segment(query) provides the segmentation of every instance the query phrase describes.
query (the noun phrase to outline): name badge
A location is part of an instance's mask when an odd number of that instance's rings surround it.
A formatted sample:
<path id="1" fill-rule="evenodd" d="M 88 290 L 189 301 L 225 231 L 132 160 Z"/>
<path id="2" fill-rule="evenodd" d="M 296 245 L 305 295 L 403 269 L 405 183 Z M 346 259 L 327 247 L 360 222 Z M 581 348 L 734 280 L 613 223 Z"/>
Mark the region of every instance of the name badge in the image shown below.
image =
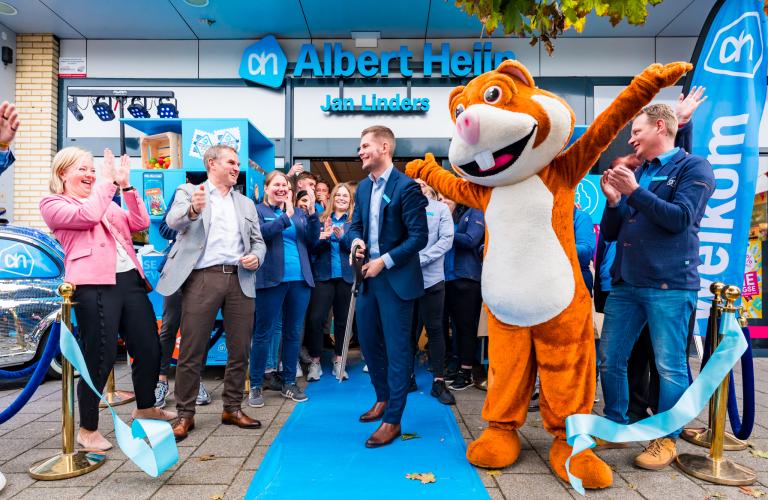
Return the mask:
<path id="1" fill-rule="evenodd" d="M 382 196 L 383 200 L 387 203 L 390 203 L 391 201 L 391 200 L 387 194 L 383 194 Z"/>
<path id="2" fill-rule="evenodd" d="M 274 221 L 275 219 L 275 217 L 265 217 L 264 220 L 267 221 Z"/>
<path id="3" fill-rule="evenodd" d="M 654 176 L 653 178 L 652 176 L 651 182 L 662 181 L 666 181 L 668 178 L 668 176 Z"/>

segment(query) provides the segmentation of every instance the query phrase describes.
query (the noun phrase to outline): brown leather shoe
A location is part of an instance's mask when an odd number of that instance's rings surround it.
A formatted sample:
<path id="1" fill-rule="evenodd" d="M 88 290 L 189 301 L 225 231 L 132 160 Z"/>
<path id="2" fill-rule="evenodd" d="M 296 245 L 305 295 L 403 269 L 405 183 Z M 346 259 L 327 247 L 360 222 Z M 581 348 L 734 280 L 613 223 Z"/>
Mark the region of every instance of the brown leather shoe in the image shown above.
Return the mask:
<path id="1" fill-rule="evenodd" d="M 190 431 L 195 428 L 194 417 L 184 417 L 182 416 L 177 419 L 172 428 L 173 432 L 176 442 L 181 441 L 188 437 Z"/>
<path id="2" fill-rule="evenodd" d="M 376 421 L 381 419 L 383 415 L 387 405 L 387 400 L 382 402 L 376 402 L 370 410 L 363 414 L 359 417 L 359 421 L 367 423 Z"/>
<path id="3" fill-rule="evenodd" d="M 382 423 L 379 427 L 368 439 L 364 445 L 368 448 L 375 448 L 387 445 L 393 442 L 398 437 L 401 435 L 401 428 L 400 424 L 396 424 Z"/>
<path id="4" fill-rule="evenodd" d="M 261 422 L 248 416 L 242 410 L 238 410 L 232 413 L 225 411 L 222 413 L 221 420 L 222 424 L 227 425 L 234 425 L 244 429 L 256 429 L 261 428 Z"/>

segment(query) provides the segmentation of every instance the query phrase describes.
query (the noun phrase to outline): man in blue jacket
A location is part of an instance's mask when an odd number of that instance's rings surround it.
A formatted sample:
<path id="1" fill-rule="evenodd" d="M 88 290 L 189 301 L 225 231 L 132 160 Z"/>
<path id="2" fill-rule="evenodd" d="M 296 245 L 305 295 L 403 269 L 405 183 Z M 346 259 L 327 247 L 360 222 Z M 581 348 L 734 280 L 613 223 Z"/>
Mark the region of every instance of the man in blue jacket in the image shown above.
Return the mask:
<path id="1" fill-rule="evenodd" d="M 605 305 L 605 321 L 600 344 L 600 369 L 606 417 L 619 423 L 628 424 L 627 362 L 632 348 L 644 325 L 648 323 L 660 380 L 659 412 L 670 410 L 688 387 L 686 352 L 689 319 L 694 309 L 700 284 L 697 268 L 700 263 L 698 234 L 708 199 L 714 191 L 715 183 L 711 165 L 703 158 L 689 154 L 674 145 L 677 122 L 673 109 L 666 104 L 648 105 L 633 121 L 629 143 L 633 146 L 636 156 L 645 162 L 634 172 L 622 165 L 604 172 L 600 184 L 608 203 L 601 222 L 601 230 L 607 241 L 616 241 L 616 254 L 612 272 L 612 290 Z M 635 460 L 635 466 L 654 470 L 666 467 L 676 456 L 675 439 L 681 434 L 679 429 L 666 437 L 655 440 Z"/>
<path id="2" fill-rule="evenodd" d="M 19 125 L 18 112 L 15 108 L 14 104 L 4 101 L 0 106 L 0 175 L 14 163 L 15 157 L 10 149 L 10 145 L 14 139 Z M 0 207 L 0 217 L 6 212 L 5 208 Z"/>
<path id="3" fill-rule="evenodd" d="M 428 243 L 428 229 L 425 211 L 427 201 L 416 183 L 394 168 L 392 160 L 395 147 L 395 136 L 389 128 L 382 126 L 373 126 L 363 130 L 358 152 L 368 176 L 360 182 L 355 195 L 355 209 L 350 229 L 345 238 L 351 249 L 358 245 L 358 256 L 362 257 L 367 250 L 370 261 L 363 266 L 365 280 L 356 308 L 358 330 L 362 349 L 376 394 L 376 404 L 359 418 L 363 422 L 372 422 L 382 419 L 382 423 L 366 442 L 366 447 L 377 447 L 389 444 L 401 434 L 400 423 L 407 396 L 412 360 L 410 334 L 414 300 L 424 295 L 423 280 L 418 253 Z"/>

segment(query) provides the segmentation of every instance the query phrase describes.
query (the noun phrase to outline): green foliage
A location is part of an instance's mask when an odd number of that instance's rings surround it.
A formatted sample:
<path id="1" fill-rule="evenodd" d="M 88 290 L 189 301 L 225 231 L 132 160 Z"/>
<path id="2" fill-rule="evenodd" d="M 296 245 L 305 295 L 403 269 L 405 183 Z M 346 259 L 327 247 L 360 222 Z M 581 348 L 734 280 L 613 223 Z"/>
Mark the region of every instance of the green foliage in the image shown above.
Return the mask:
<path id="1" fill-rule="evenodd" d="M 648 5 L 654 6 L 659 4 L 664 0 L 455 0 L 455 4 L 469 15 L 479 17 L 489 35 L 501 26 L 505 34 L 531 38 L 531 46 L 541 41 L 550 55 L 554 49 L 553 40 L 572 27 L 578 32 L 582 31 L 588 14 L 593 11 L 599 16 L 608 17 L 613 27 L 623 20 L 633 25 L 643 25 L 648 14 L 647 9 Z"/>

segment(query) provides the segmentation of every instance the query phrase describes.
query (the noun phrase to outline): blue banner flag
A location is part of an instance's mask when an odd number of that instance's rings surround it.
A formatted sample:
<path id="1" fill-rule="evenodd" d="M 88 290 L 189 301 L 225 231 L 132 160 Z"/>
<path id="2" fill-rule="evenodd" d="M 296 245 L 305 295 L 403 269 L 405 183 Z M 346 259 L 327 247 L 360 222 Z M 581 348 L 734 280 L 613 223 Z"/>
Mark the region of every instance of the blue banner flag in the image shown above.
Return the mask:
<path id="1" fill-rule="evenodd" d="M 698 109 L 694 121 L 692 153 L 706 158 L 712 165 L 716 182 L 716 189 L 708 204 L 699 235 L 701 264 L 699 268 L 701 283 L 697 312 L 700 331 L 704 332 L 711 302 L 710 284 L 715 281 L 742 285 L 744 278 L 745 263 L 758 168 L 758 133 L 766 97 L 766 39 L 768 27 L 762 0 L 718 0 L 710 13 L 697 43 L 692 60 L 695 69 L 686 82 L 686 93 L 691 86 L 704 86 L 709 97 Z"/>

